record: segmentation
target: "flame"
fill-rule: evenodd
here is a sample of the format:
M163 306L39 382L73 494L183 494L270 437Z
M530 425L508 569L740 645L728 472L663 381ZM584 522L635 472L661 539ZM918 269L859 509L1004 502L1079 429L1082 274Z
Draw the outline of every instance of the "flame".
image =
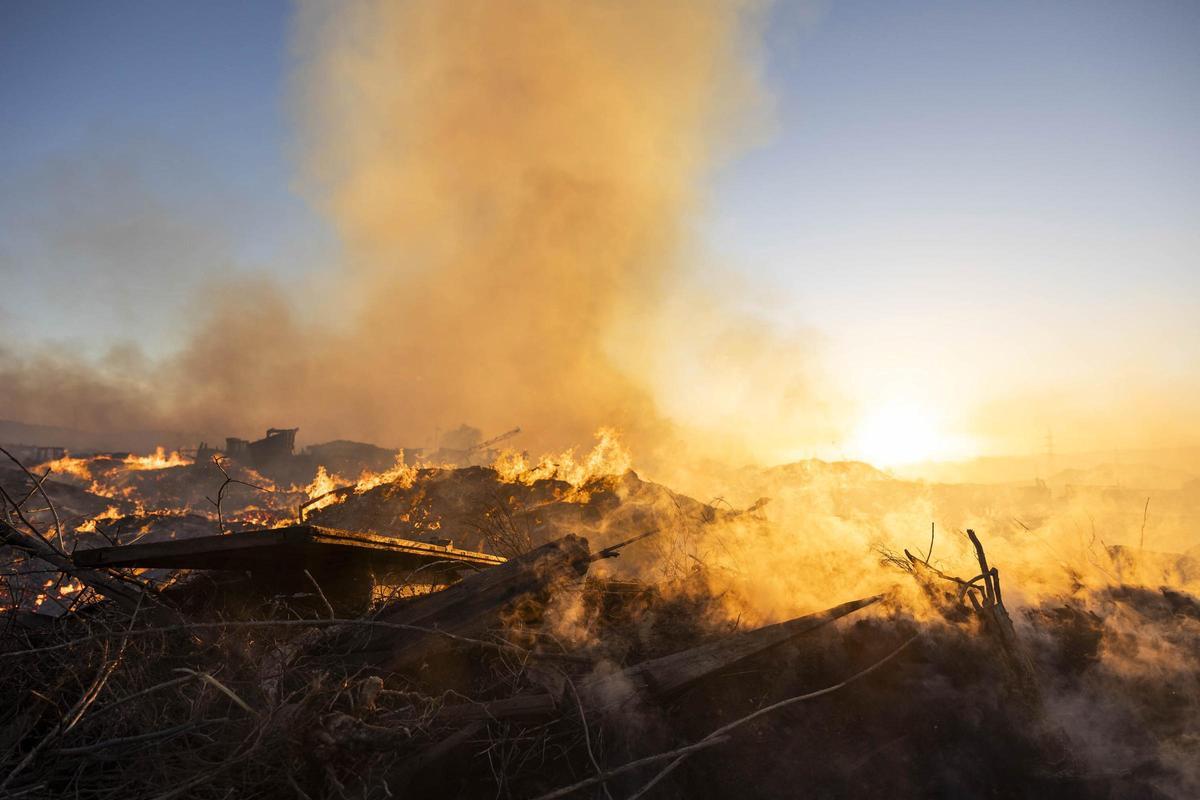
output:
M355 485L354 494L361 494L380 485L387 484L393 484L405 489L411 488L417 475L417 470L415 466L406 465L404 452L400 451L396 456L394 465L386 471L375 473L364 471Z
M304 489L309 499L317 499L335 490L338 486L333 476L329 474L324 466L320 465L317 469L316 473L313 479Z
M49 469L55 474L72 476L82 481L92 481L93 477L90 468L90 460L71 456L66 456L47 462L43 466Z
M284 514L277 510L255 506L248 506L230 517L230 521L239 525L251 528L279 528L294 524L295 520L291 514Z
M91 517L75 528L77 533L92 533L96 532L98 523L105 521L121 518L122 514L118 508L113 505L109 505L104 511Z
M126 467L130 470L138 471L143 470L156 470L189 465L191 462L183 457L178 451L172 451L168 456L163 447L159 445L153 454L146 456L137 456L133 455L127 456L124 460Z
M502 481L529 485L539 480L548 479L562 480L577 488L596 477L622 474L630 469L632 464L631 455L622 443L616 430L606 427L598 430L595 435L597 442L590 452L581 459L576 459L574 447L557 456L544 456L532 468L523 454L512 451L503 451L493 464Z
M340 502L342 498L332 493L340 487L334 476L329 473L323 465L319 465L313 479L304 489L305 494L313 502L307 505L308 511L314 511Z
M402 488L408 488L412 486L417 475L417 467L405 464L403 450L396 457L393 466L386 470L376 473L365 469L353 486L353 494L361 494L380 485L397 485ZM324 466L320 464L312 481L302 489L311 502L306 507L310 512L342 502L347 498L347 493L334 493L341 488L345 488L345 481L339 482L340 478L330 473Z

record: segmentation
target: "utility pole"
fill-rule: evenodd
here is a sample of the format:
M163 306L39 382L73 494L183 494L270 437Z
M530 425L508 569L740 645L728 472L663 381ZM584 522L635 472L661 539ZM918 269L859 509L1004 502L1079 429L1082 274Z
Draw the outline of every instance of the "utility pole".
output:
M1048 428L1046 434L1044 442L1045 446L1046 470L1046 475L1048 479L1054 472L1054 440L1052 430Z

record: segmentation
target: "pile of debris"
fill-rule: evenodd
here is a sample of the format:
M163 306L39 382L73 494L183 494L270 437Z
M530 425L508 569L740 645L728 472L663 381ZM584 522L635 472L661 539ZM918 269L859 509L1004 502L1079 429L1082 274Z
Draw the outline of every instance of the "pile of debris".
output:
M0 658L9 677L0 691L0 795L26 798L335 797L780 797L803 792L832 797L988 796L1181 797L1198 788L1192 754L1200 736L1197 671L1171 687L1103 665L1107 620L1076 604L1031 605L1016 626L1004 604L999 573L972 532L980 573L962 580L913 554L890 558L911 593L839 598L837 605L771 624L744 626L711 590L700 561L656 583L633 580L596 565L668 555L681 530L742 512L715 509L625 474L573 485L551 480L503 483L489 469L440 470L344 498L287 527L64 549L62 532L43 523L54 504L38 476L28 473L25 491L4 490L0 530L11 572L37 570L83 586L71 608L54 617L23 609L14 595L0 622ZM1190 595L1116 586L1108 598L1114 619L1129 613L1186 647L1200 644L1200 606ZM1111 726L1134 726L1112 754L1098 741ZM1067 698L1079 704L1075 726L1062 704Z

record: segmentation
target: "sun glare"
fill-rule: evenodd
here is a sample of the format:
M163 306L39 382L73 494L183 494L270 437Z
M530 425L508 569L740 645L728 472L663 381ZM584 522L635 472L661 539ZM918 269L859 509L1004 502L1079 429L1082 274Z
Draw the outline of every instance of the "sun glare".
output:
M959 457L964 454L962 443L945 431L941 417L927 408L911 404L894 403L867 412L860 420L848 445L849 454L853 457L881 467L890 467L930 460Z

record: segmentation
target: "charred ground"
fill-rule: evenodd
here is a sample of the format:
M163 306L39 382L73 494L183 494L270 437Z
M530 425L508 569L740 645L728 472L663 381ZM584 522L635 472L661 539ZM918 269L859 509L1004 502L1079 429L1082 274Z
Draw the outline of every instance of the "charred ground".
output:
M247 466L203 464L142 469L112 458L90 460L76 473L27 472L11 460L3 471L6 609L3 620L2 792L20 797L148 797L629 796L1008 797L1191 797L1198 791L1200 616L1195 558L1103 543L1103 524L1088 558L1051 565L1059 580L1030 572L1011 526L965 534L918 532L901 542L824 541L796 552L781 537L806 537L768 503L702 502L627 472L406 467L380 477L284 488ZM76 550L178 540L298 523L423 542L506 557L502 566L466 569L438 582L377 575L370 597L318 580L279 585L236 570L86 569ZM986 515L970 505L980 487L919 487L864 468L812 465L790 469L767 488L809 512L810 534L833 524L868 528L920 495L942 519ZM1051 536L1055 495L1005 488L986 497L1035 533ZM757 600L820 581L791 605Z

